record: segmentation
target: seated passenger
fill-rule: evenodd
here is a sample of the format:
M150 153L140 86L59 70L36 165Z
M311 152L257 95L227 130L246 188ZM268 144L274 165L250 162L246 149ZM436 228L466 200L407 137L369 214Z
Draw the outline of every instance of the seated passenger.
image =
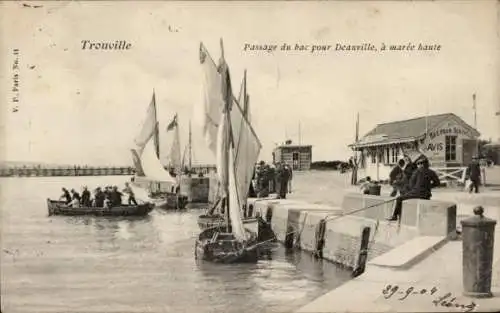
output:
M102 191L100 187L97 187L95 191L94 200L95 207L103 207L105 198L105 194Z
M63 193L59 199L59 200L64 199L65 203L68 204L70 203L72 199L71 200L71 196L68 190L67 189L63 187L62 189Z

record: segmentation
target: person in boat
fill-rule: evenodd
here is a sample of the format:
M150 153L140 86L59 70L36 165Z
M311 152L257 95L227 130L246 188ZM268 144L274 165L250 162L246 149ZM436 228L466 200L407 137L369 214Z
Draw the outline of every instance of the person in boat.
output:
M405 163L404 159L400 159L397 164L391 171L389 175L389 183L393 188L393 189L390 195L391 197L395 197L399 191L400 194L402 194L401 190L402 190L404 182L404 173L403 168L404 170Z
M63 193L59 199L59 200L64 199L65 203L68 204L71 202L72 198L69 192L66 188L63 187L62 190Z
M81 200L81 204L86 207L90 207L91 205L91 199L90 201L91 195L89 191L88 192L87 186L84 186L82 191Z
M103 203L103 208L106 209L112 209L110 208L114 205L112 205L111 196L109 195L105 195L105 197Z
M73 198L69 204L68 203L68 207L75 208L79 208L80 206L80 201L77 197L73 197Z
M97 207L102 207L104 206L105 194L102 190L101 187L97 187L95 191L94 200L94 206Z
M258 242L262 242L268 240L272 240L275 238L275 234L272 230L271 226L268 222L263 219L260 212L256 212L255 216L258 224L257 240Z
M72 199L72 200L77 199L80 203L81 199L81 198L78 192L77 192L73 189L71 189Z
M111 191L109 195L109 197L113 206L118 206L122 204L122 193L119 191L117 186L113 186Z
M129 205L134 204L132 205L137 205L136 198L135 200L135 195L131 187L130 187L128 182L125 183L125 187L122 192L128 195L128 203Z
M440 182L439 178L435 172L429 168L429 160L425 157L421 157L417 162L417 170L413 174L410 180L410 191L407 193L397 197L393 211L393 215L386 219L390 221L395 221L401 218L402 210L402 204L404 200L413 199L424 199L429 200L432 196L431 189L439 186Z

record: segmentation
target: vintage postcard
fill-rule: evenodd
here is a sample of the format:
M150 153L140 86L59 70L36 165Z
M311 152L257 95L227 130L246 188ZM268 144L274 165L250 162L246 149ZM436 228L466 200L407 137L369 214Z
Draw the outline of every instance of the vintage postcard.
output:
M480 312L500 311L500 143L500 1L0 1L0 104L1 313L110 312L264 313L271 312Z

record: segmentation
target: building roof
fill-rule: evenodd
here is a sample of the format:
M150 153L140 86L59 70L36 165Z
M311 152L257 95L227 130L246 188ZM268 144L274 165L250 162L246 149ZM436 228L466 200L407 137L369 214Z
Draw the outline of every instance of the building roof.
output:
M311 145L296 145L288 144L290 145L283 144L285 145L280 145L274 148L276 149L274 150L278 149L285 148L310 148L313 146Z
M426 134L426 130L429 131L437 127L446 120L450 119L454 119L460 124L469 129L475 136L479 136L479 132L453 113L447 113L445 114L431 115L405 120L379 124L356 143L349 146L358 146L386 144L408 142L421 138Z

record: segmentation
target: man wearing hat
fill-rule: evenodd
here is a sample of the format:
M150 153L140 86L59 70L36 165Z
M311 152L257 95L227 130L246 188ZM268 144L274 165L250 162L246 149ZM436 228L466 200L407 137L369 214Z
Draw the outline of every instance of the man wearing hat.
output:
M412 175L410 179L408 192L396 198L395 207L394 205L393 215L386 219L390 221L395 221L401 218L402 210L402 201L410 199L424 199L428 200L432 197L431 189L436 187L440 185L440 181L439 178L435 172L429 168L429 160L424 156L418 158L416 164L417 164L417 168Z
M469 165L466 171L466 176L471 182L469 189L469 193L471 193L474 189L474 193L479 193L479 187L481 176L481 171L478 157L477 156L473 156L472 161Z
M89 191L88 190L87 186L83 186L81 198L81 202L84 207L90 207L91 205L91 200L90 202L91 195Z

